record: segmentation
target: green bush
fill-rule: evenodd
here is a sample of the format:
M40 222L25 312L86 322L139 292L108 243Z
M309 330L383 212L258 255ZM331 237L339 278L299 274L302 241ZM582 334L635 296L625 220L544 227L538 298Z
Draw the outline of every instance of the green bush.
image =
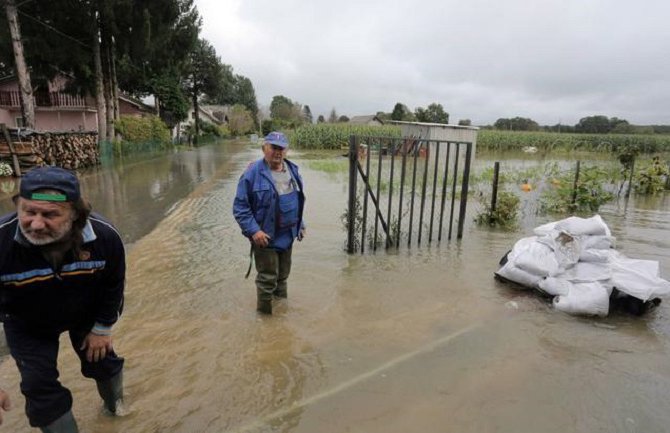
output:
M655 194L663 192L666 188L667 184L667 178L670 174L667 164L657 156L655 156L650 163L643 167L635 176L635 181L634 183L635 191L640 194Z
M140 117L124 115L116 122L115 127L116 132L121 135L123 141L133 143L163 143L168 144L171 142L170 131L159 117L151 115Z
M515 194L511 192L500 192L497 197L495 210L491 210L490 198L485 198L485 209L476 216L475 220L478 225L485 225L496 226L508 229L516 228L517 224L517 216L520 205L520 198Z
M580 170L580 174L576 189L574 186L575 170L571 170L557 179L554 188L544 191L540 200L540 206L543 211L552 213L597 212L602 204L606 203L614 199L615 195L605 190L603 184L608 182L610 176L607 171L597 167L584 167Z

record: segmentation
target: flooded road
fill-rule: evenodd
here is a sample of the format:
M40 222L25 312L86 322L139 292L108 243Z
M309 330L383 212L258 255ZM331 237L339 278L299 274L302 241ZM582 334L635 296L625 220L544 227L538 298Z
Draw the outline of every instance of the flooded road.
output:
M62 382L74 392L74 411L82 431L99 433L376 432L666 432L670 423L670 301L642 319L614 313L606 319L575 318L553 311L544 300L495 282L492 277L499 259L518 238L530 234L532 225L512 233L481 229L470 224L476 208L472 205L464 240L390 254L347 256L343 251L345 236L340 219L346 205L347 187L340 176L313 170L298 156L306 187L307 238L295 246L288 301L276 307L272 318L256 315L253 279L243 279L248 265L248 244L230 215L237 178L249 162L261 155L259 149L227 142L83 174L83 188L97 210L109 217L122 230L129 249L125 314L115 328L115 347L126 359L126 393L130 414L122 419L102 416L94 382L81 378L75 357L64 338L59 362ZM670 196L605 206L601 213L617 238L617 248L630 257L659 260L663 277L670 278ZM0 431L29 432L14 361L6 358L0 366L0 384L11 393L15 409L7 414ZM4 199L3 210L12 206Z

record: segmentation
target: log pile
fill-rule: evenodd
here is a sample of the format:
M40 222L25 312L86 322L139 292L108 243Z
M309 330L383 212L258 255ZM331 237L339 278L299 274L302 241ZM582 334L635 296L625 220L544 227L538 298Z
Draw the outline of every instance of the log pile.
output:
M101 163L97 143L97 134L93 133L33 133L27 136L19 137L13 134L11 138L13 143L15 152L18 157L22 173L36 166L53 165L72 170L93 166ZM0 160L11 162L11 153L5 138L0 135Z

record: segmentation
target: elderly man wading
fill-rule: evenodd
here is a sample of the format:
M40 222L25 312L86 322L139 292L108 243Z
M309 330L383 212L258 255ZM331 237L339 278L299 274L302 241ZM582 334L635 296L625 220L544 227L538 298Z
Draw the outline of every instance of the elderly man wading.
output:
M117 320L122 309L125 277L125 253L121 238L112 225L90 211L90 205L81 197L78 179L72 172L56 167L31 169L21 180L19 196L14 197L16 212L0 217L0 314L9 348L21 374L21 391L26 399L26 412L30 425L51 433L77 433L78 429L72 413L72 395L58 380L57 360L60 334L67 331L72 345L80 360L82 375L95 380L106 410L119 415L122 399L122 372L124 360L115 354L112 344L112 326ZM1 407L8 407L8 396L0 390Z
M295 164L285 158L289 142L283 133L272 132L264 138L263 149L264 157L251 164L242 175L239 181L233 207L233 214L243 233L250 240L257 271L256 285L257 289L257 310L263 314L272 314L272 298L287 298L287 281L291 268L292 247L294 239L302 240L305 234L305 227L303 221L303 213L305 198L302 179Z

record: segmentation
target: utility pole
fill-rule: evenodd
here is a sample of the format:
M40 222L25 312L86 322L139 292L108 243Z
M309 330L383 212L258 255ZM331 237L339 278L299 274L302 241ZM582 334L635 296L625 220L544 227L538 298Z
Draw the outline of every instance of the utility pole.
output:
M35 113L32 87L29 72L26 65L16 5L14 0L5 0L5 6L12 44L15 61L17 76L19 83L19 90L21 101L21 109L24 126L25 128L34 129L35 123Z

